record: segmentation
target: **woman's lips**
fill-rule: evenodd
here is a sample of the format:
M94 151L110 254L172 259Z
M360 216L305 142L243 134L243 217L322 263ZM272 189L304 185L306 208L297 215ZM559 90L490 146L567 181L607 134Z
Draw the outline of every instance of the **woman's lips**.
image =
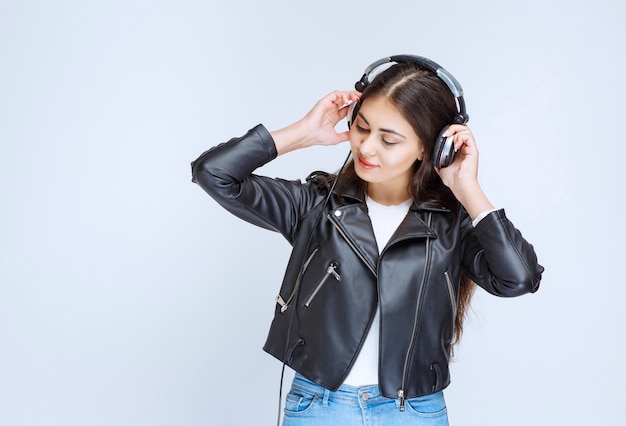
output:
M362 168L370 170L371 169L373 169L377 167L377 165L370 163L365 160L360 156L359 155L358 160L359 164Z

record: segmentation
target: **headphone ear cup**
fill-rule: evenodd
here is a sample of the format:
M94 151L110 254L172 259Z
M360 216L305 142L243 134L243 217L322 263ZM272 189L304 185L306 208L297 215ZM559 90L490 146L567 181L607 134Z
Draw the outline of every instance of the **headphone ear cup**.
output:
M438 136L434 146L433 153L433 166L436 168L443 168L449 166L454 160L456 154L456 150L454 148L454 137L448 137L442 136L450 126L449 125L443 128Z
M358 102L354 102L350 104L346 118L348 126L348 129L350 129L352 125L352 124L356 118L356 116L360 107L360 101Z

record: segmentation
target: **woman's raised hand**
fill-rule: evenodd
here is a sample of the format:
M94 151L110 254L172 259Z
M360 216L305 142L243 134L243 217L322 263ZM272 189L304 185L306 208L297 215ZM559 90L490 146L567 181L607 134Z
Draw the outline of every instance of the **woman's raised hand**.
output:
M450 126L443 136L454 137L454 146L457 151L455 159L449 166L440 169L436 169L444 184L449 187L455 196L468 212L471 217L474 218L483 212L494 208L483 192L478 182L478 151L474 137L468 126L459 124Z
M334 91L319 100L305 116L294 124L279 130L271 132L279 155L297 149L315 145L333 145L348 140L349 131L338 132L335 128L341 119L346 117L348 110L348 105L359 100L361 94L356 91Z
M473 134L467 125L451 125L442 136L453 137L454 147L456 153L455 160L448 166L437 170L444 184L454 190L461 186L475 183L477 181L478 167L478 152Z
M306 115L303 119L307 124L311 135L315 135L315 145L332 145L348 140L348 131L341 132L337 132L335 128L338 123L341 119L345 118L348 110L347 105L358 101L360 96L359 92L353 91L334 91L318 101L315 105Z

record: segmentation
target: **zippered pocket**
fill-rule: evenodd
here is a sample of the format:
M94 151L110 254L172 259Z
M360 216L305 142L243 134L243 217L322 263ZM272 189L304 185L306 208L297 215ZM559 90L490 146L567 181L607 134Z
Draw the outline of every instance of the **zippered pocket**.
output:
M429 367L430 371L433 372L434 376L434 383L431 388L431 390L433 393L440 389L441 384L442 374L441 369L438 363L434 362L436 363L432 363Z
M456 315L457 307L457 299L452 280L448 271L446 270L444 273L444 275L447 286L450 299L451 307L452 307L453 317L457 316Z
M458 307L457 297L454 288L449 272L446 270L444 273L444 275L448 290L452 313L452 336L456 335L455 334L456 324L456 319ZM450 344L449 355L451 357L455 356L454 355L454 345ZM454 341L454 337L452 337L452 341Z
M288 308L298 290L302 277L306 271L307 268L310 263L319 249L320 248L315 248L309 256L304 263L298 276L298 278L290 295L286 301L283 298L280 294L276 297L276 301L281 307L281 313L284 313Z
M341 278L339 273L337 272L338 264L334 262L330 262L326 269L326 271L324 275L321 279L316 286L313 291L307 299L305 303L305 307L309 307L318 293L321 289L326 283L331 276L338 282L339 282Z

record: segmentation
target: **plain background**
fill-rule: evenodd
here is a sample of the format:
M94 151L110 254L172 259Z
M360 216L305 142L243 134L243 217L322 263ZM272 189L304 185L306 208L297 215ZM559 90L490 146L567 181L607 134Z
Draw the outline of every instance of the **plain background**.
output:
M275 299L290 249L280 235L260 230L231 217L190 181L190 162L206 149L261 122L273 130L299 119L320 97L335 89L350 89L370 62L390 54L409 53L429 57L447 68L463 85L472 127L481 152L480 180L493 202L503 208L534 246L546 270L539 293L505 301L479 292L453 367L453 382L446 393L451 425L622 425L626 418L626 357L623 200L626 11L622 0L432 1L245 1L153 0L68 1L0 0L0 424L9 426L126 425L272 425L276 420L281 365L261 350L273 312ZM259 173L302 180L313 169L336 171L347 153L347 145L291 153L264 167Z

